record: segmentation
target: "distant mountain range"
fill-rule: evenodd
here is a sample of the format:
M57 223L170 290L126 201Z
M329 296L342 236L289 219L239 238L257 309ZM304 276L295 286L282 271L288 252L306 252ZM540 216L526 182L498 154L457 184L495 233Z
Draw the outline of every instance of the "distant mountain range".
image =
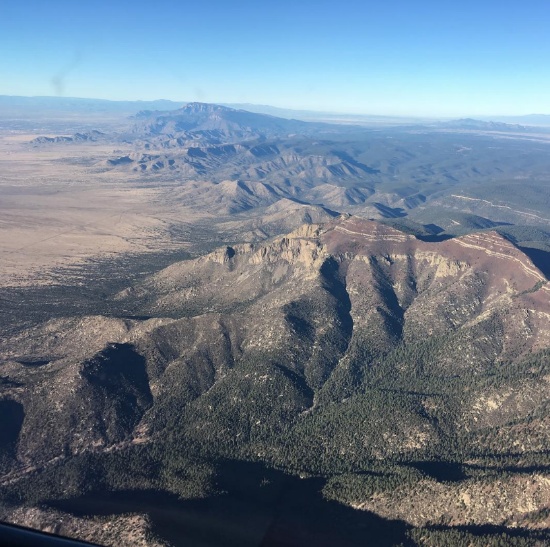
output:
M440 128L451 129L477 130L496 131L527 131L526 127L521 125L499 122L478 120L470 118L464 118L462 119L452 120L450 121L440 122L435 126Z
M549 141L544 134L524 126L468 119L381 129L293 120L205 103L190 103L175 110L141 110L125 120L125 125L110 133L89 130L70 135L36 137L32 146L67 145L77 142L111 142L115 149L123 147L125 152L94 163L97 170L114 170L147 179L178 181L174 199L203 211L231 214L269 206L281 198L372 218L395 218L419 215L428 206L433 213L435 207L476 215L490 221L542 225L550 218L550 204L539 198L540 186L550 167L547 154L533 143ZM498 183L502 185L495 200L493 189Z
M158 100L150 101L117 101L101 99L46 96L32 97L0 95L0 118L9 118L13 116L34 117L72 112L81 115L134 115L141 110L161 111L176 110L189 102L185 101ZM246 103L225 103L221 105L236 109L283 118L310 121L378 126L383 125L390 126L394 125L429 124L434 122L436 118L408 116L398 116L326 112L290 109ZM550 127L550 114L528 114L530 115L504 116L500 115L488 116L477 116L478 120L546 127Z
M106 136L105 133L95 130L84 133L76 133L71 136L60 136L50 137L44 136L38 137L32 140L31 143L36 144L66 143L79 142L94 142Z
M116 113L130 115L140 110L150 109L155 110L174 109L179 107L182 103L165 100L145 101L116 101L99 99L45 96L32 97L0 95L0 117L7 117L11 115L25 116L37 116L72 112L78 115Z

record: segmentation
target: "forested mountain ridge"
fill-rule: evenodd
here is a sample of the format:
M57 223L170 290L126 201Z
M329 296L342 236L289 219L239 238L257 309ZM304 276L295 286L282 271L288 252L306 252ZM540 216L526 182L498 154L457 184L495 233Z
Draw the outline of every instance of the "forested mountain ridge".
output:
M24 501L29 508L53 500L88 499L108 490L145 489L176 493L185 500L251 488L245 477L256 464L262 466L259 473L284 489L283 476L319 477L324 500L333 500L378 515L373 533L384 534L386 519L401 519L401 541L415 541L422 536L435 543L456 533L480 535L468 526L492 526L510 537L536 543L542 537L537 530L548 527L549 479L545 461L548 442L548 349L550 345L550 302L547 278L522 251L496 232L488 231L430 243L380 223L345 215L323 224L309 225L261 243L226 246L200 258L178 262L118 293L115 300L129 315L109 318L100 316L56 319L22 332L3 343L2 402L14 421L2 431L3 499ZM508 498L489 510L484 502L444 503L435 510L431 498L472 500L475 492L496 493L505 481ZM226 461L242 462L235 476L243 483L224 487Z

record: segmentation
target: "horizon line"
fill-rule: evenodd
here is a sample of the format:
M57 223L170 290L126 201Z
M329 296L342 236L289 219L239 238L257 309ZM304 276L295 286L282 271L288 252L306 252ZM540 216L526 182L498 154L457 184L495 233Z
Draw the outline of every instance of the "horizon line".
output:
M92 97L64 96L56 95L22 95L0 94L1 97L32 99L57 99L61 100L65 99L70 100L72 99L114 103L143 103L166 102L185 105L192 103L213 104L221 106L250 106L264 108L269 108L277 110L336 116L355 116L381 118L413 118L424 119L428 118L437 119L445 118L456 119L475 119L480 116L485 118L494 117L504 118L527 117L534 117L539 116L550 117L550 114L533 112L518 114L499 114L495 113L489 114L456 114L452 115L448 114L379 114L348 111L321 110L317 110L305 107L303 108L278 106L262 103L238 102L229 102L185 100L178 100L162 98L152 99L111 99Z

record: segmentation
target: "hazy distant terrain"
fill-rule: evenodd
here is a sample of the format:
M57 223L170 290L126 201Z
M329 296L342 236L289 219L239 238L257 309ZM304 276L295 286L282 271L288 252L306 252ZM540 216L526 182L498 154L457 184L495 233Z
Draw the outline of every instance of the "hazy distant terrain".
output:
M204 544L251 545L363 545L367 536L378 545L546 545L550 528L548 355L550 350L550 133L543 117L482 120L397 120L279 112L275 109L161 101L141 103L69 99L0 97L0 301L2 305L0 356L0 516L5 520L112 545Z

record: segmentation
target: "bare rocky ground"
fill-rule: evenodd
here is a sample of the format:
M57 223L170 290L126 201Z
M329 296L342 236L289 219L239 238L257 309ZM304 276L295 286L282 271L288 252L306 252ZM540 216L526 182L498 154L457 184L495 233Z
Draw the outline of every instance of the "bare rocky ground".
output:
M0 228L0 252L2 256L0 278L1 287L52 283L52 270L85 264L90 257L112 258L122 253L145 253L158 248L170 249L172 244L169 234L170 219L179 215L179 211L170 208L162 191L142 185L133 185L122 177L112 174L103 177L88 165L113 153L112 147L99 145L74 145L61 150L37 150L28 144L34 135L21 134L17 135L2 135L0 142L0 213L2 221ZM192 222L196 219L187 212L178 217L181 223Z
M114 517L79 518L68 513L46 508L20 508L0 512L1 520L49 533L102 545L114 547L118 545L142 547L166 547L168 544L153 537L150 523L146 515L138 514L130 514Z

